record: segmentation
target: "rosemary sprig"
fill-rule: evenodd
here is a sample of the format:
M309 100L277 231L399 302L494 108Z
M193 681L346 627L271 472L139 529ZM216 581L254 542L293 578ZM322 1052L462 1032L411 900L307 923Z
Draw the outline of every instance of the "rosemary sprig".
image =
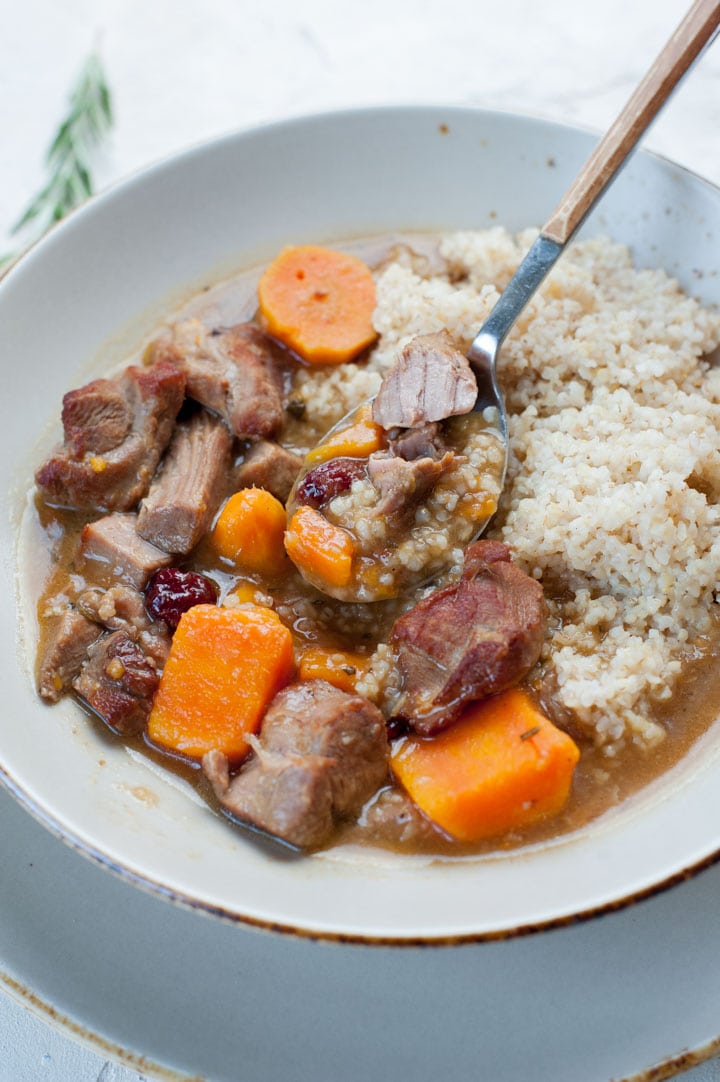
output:
M90 166L92 152L101 142L112 127L113 117L111 96L101 61L97 54L90 54L70 97L68 114L62 122L46 154L46 163L49 175L46 183L30 203L11 231L12 235L20 236L19 250L0 257L0 265L9 262L26 246L36 240L52 225L92 194L93 188Z

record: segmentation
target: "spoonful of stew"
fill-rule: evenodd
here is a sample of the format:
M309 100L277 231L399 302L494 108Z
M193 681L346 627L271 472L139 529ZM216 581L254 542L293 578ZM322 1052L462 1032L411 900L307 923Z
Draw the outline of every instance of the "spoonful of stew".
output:
M384 377L376 397L347 415L308 453L287 504L289 523L284 545L305 580L327 594L345 601L371 602L394 597L462 563L463 548L482 533L497 509L507 465L508 431L504 400L496 378L496 360L505 337L593 207L600 199L682 77L720 25L719 0L696 0L608 132L602 139L539 234L465 354L446 331L415 337L403 348Z

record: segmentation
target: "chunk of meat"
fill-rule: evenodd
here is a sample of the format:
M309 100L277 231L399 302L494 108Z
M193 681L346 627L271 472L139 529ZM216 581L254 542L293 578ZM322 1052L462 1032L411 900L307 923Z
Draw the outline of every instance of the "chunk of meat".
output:
M373 404L373 419L385 429L396 427L411 428L423 424L470 412L474 407L477 395L476 380L466 356L456 347L447 331L414 337L400 353L397 359L385 375Z
M498 542L481 540L468 548L461 581L433 593L396 621L389 640L398 654L398 665L404 681L403 692L393 713L425 736L448 726L458 717L465 704L504 690L522 680L538 660L546 631L542 586L511 563L508 547Z
M38 690L42 698L50 702L57 702L79 673L89 648L100 636L101 630L81 613L73 608L69 607L65 611L52 618L52 622L43 639L39 656L37 678Z
M469 546L465 551L462 578L466 580L471 579L482 573L487 565L511 561L510 547L502 542L490 539L485 539Z
M371 455L367 462L367 474L380 495L379 501L368 514L375 518L402 519L409 515L433 489L440 478L466 459L447 450L439 459L424 457L408 460L387 452L378 452Z
M403 459L410 460L427 457L439 460L448 449L444 441L439 422L425 423L415 428L401 430L395 434L391 434L388 442L390 451L395 455Z
M87 659L73 685L76 692L111 728L123 735L137 734L144 728L160 678L156 666L126 631L116 631L100 639L89 649Z
M137 531L137 515L115 513L86 524L81 533L80 555L97 580L107 584L120 580L140 590L144 589L150 576L158 569L170 565L173 557L140 537Z
M119 381L111 379L97 379L81 388L70 391L63 397L62 421L66 448L73 456L79 458L87 453L100 454L115 448L126 439L132 425L132 413L128 397Z
M161 455L170 440L176 416L184 399L185 377L176 366L167 361L161 361L148 368L130 366L116 380L97 380L65 396L63 410L65 442L36 472L35 479L41 494L50 503L88 511L129 511L147 491Z
M364 802L382 783L387 773L388 751L385 719L375 705L359 694L345 692L322 680L309 680L288 686L276 695L266 713L261 728L261 741L264 749L275 754L323 757L329 760L334 811L341 816L356 814Z
M302 458L280 446L277 442L270 440L260 440L249 448L242 463L236 473L236 488L256 487L266 489L284 504L302 468Z
M172 360L187 376L187 394L222 417L236 436L242 438L267 437L280 428L284 420L283 399L283 350L254 323L246 323L212 332L196 318L178 323L169 336L159 340L151 347L151 357Z
M171 646L171 636L167 625L164 621L152 619L146 610L144 595L132 587L118 584L104 590L96 587L85 590L77 598L76 607L85 617L111 631L123 630L140 646L144 653L152 659L159 671L163 668Z
M274 698L264 718L259 739L249 737L256 754L231 781L226 758L215 751L204 757L203 766L224 809L232 816L299 848L315 848L329 839L337 819L357 815L362 805L387 778L388 748L384 718L376 707L361 696L342 691L321 680L313 680L287 686Z
M361 458L337 457L320 464L306 474L295 493L295 502L299 505L309 506L316 509L324 506L337 496L350 489L353 481L366 475L366 462Z
M166 552L177 554L188 554L207 531L225 493L230 463L232 436L222 420L201 409L188 420L177 425L167 453L140 508L136 530L140 536Z
M266 755L261 749L256 756L231 782L226 758L220 751L211 751L203 757L203 769L224 809L231 817L300 849L314 849L326 842L333 831L332 794L326 761L315 757L294 757Z
M388 844L422 847L426 843L438 840L438 837L447 837L434 823L424 815L405 792L391 786L382 790L364 809L359 823L369 838Z
M146 627L152 622L145 610L143 594L133 588L119 584L106 590L96 587L87 588L78 597L76 603L77 608L86 617L110 630L137 630Z

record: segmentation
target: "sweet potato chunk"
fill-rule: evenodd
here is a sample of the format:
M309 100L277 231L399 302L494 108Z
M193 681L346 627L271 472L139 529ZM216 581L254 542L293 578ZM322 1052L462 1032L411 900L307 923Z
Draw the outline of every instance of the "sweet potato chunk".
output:
M257 730L264 711L276 692L291 679L294 667L291 635L272 611L261 607L229 609L197 604L181 617L148 722L148 737L157 745L192 759L201 759L209 750L220 750L232 764L241 761L249 748L244 736Z
M353 692L358 679L363 675L368 665L368 658L358 653L338 650L319 646L310 646L304 649L299 660L298 677L300 681L320 679L346 692Z
M303 575L311 582L317 584L326 584L332 587L345 587L351 580L354 549L352 539L347 532L329 522L313 508L303 506L296 511L285 534L285 547L288 554Z
M522 689L514 688L469 707L453 727L429 739L405 737L395 747L391 761L392 769L418 807L448 834L461 841L474 842L526 826L542 818L559 813L567 799L579 750L571 738L548 721Z
M353 422L349 427L340 429L332 435L324 439L308 453L305 460L307 465L316 465L340 457L346 457L363 459L385 447L387 442L384 430L372 420L370 406L363 405L356 411Z
M239 568L273 578L281 575L289 567L283 545L286 522L286 512L279 500L265 489L251 487L241 490L232 495L224 505L213 530L212 541L216 552Z

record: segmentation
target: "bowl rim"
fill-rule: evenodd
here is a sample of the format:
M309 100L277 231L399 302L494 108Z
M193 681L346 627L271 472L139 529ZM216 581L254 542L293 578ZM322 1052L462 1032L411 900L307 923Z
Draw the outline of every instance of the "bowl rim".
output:
M313 941L379 947L446 947L509 940L576 925L636 905L694 877L720 861L720 841L711 850L661 878L616 897L568 913L488 931L431 934L425 933L408 936L336 931L304 927L289 921L276 921L244 913L210 902L168 885L117 860L67 827L19 784L0 761L0 783L35 820L66 845L125 882L182 907L233 924ZM428 101L354 106L283 117L240 127L164 155L120 177L82 202L0 270L0 294L7 280L13 279L17 268L33 260L36 255L101 203L146 181L214 150L249 136L282 131L309 124L321 124L345 119L397 114L435 114L449 117L500 118L539 125L562 134L600 137L601 133L593 127L562 122L538 114ZM720 197L720 186L667 156L640 146L634 153L656 161Z
M69 225L92 209L97 203L113 196L116 191L134 186L161 172L166 168L173 167L213 149L234 143L238 138L303 125L372 115L398 113L420 114L429 112L448 113L460 117L494 118L498 117L541 125L562 132L579 134L600 139L604 133L599 127L560 121L542 114L501 108L490 108L429 100L404 103L391 102L320 110L267 120L234 128L214 136L199 139L175 151L170 151L134 168L111 181L99 190L88 196L59 220L51 223L43 234L11 258L7 264L0 267L0 291L5 280L41 246L62 233ZM658 151L646 148L641 140L628 157L628 162L637 155L656 160L711 191L720 193L720 186L689 167ZM618 172L606 191L610 190L618 176Z
M0 763L0 781L6 789L35 820L66 845L124 882L186 909L233 924L305 940L337 944L387 948L415 948L422 947L445 948L510 940L571 927L629 908L661 894L700 874L720 861L720 846L708 855L649 885L617 898L564 915L521 923L510 928L488 931L451 934L398 936L353 932L337 932L307 928L288 922L279 922L241 913L223 906L213 904L171 887L116 860L63 826L59 820L41 807L19 786L15 784Z

